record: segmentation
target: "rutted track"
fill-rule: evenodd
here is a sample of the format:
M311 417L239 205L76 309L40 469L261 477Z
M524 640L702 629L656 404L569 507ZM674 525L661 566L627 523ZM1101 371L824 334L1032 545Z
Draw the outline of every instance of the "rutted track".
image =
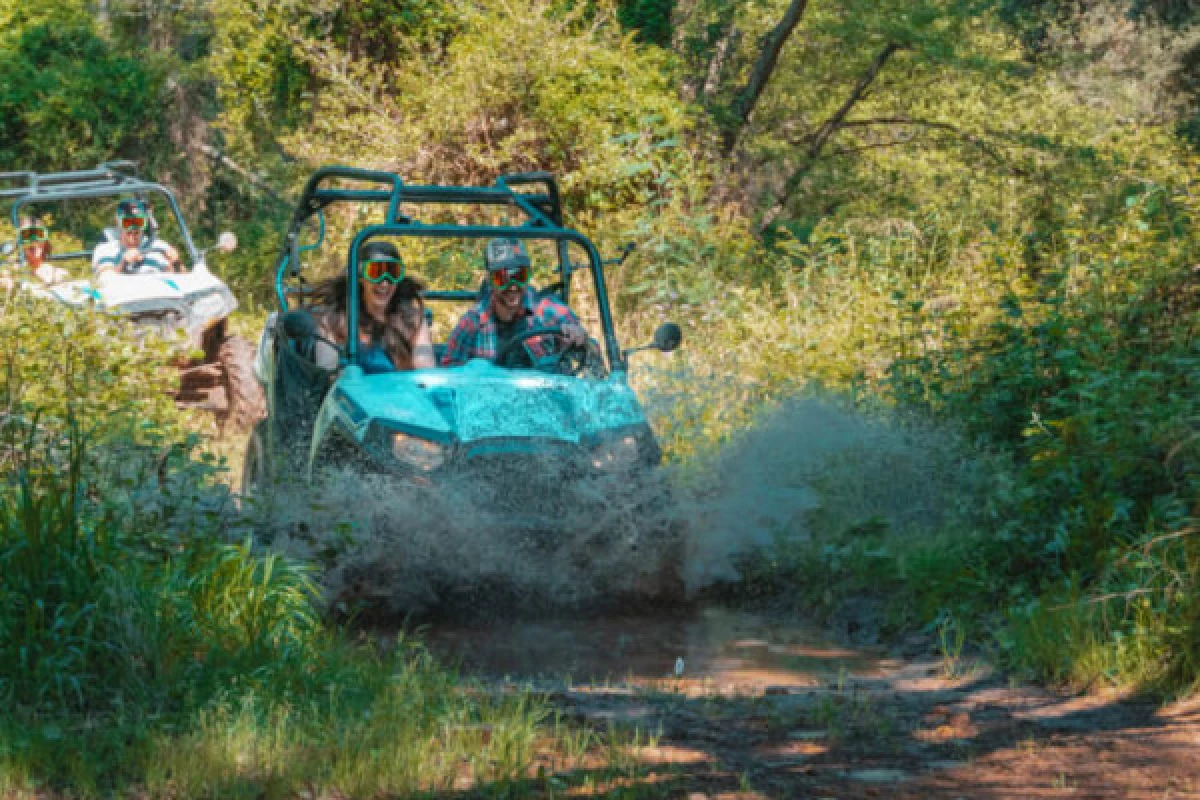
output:
M423 636L434 653L479 677L497 694L529 687L547 694L560 709L581 723L605 731L611 724L657 737L636 752L640 763L637 780L646 797L897 798L1200 798L1200 705L1160 708L1115 695L1069 696L1031 688L1016 688L981 664L968 663L953 675L925 637L914 637L892 648L862 648L834 641L792 619L709 608L685 615L493 621L485 625L434 625Z

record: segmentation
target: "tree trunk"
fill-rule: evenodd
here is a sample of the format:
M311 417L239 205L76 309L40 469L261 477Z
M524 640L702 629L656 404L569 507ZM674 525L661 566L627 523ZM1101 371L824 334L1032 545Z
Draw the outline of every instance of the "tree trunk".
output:
M736 51L740 33L736 26L731 24L726 33L717 43L712 57L709 62L706 77L700 94L706 100L715 96L720 88L722 76L731 53Z
M725 156L732 154L741 133L748 121L777 64L781 50L806 11L808 0L791 0L788 8L780 22L763 38L761 50L746 84L735 99L732 107L733 119L724 132L723 149Z

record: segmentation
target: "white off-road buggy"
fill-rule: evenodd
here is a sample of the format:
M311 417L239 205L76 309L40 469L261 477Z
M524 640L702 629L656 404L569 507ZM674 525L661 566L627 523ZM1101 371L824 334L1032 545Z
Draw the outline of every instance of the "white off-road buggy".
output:
M227 320L238 304L228 286L206 266L206 251L196 248L173 193L164 186L138 178L128 162L102 164L97 169L56 173L12 172L0 173L0 201L11 203L11 224L15 233L24 214L55 214L55 232L97 247L118 237L114 228L95 229L111 219L117 200L130 197L169 212L172 236L177 237L182 264L177 272L143 271L134 274L108 273L98 277L46 283L30 275L24 264L24 251L15 241L3 244L19 290L75 308L90 308L127 317L155 336L176 337L189 356L180 358L181 375L175 401L181 406L214 412L224 430L249 430L266 411L262 388L253 375L254 348L246 339L229 333ZM93 249L50 254L50 263L92 262ZM236 248L236 237L223 232L214 248L226 253ZM152 214L142 245L147 248L160 232Z

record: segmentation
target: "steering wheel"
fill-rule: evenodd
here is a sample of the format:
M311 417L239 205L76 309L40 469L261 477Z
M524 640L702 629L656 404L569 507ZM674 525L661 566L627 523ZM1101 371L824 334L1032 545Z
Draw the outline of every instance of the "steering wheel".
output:
M494 363L498 366L509 368L529 368L561 375L577 376L583 373L589 366L589 351L586 344L567 345L556 352L538 358L523 346L527 341L543 336L553 336L562 341L566 341L561 327L536 326L516 335L497 355Z

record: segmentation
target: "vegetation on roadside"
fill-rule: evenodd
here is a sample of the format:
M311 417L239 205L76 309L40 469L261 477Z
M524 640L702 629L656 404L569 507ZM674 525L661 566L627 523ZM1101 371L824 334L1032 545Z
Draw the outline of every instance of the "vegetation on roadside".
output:
M747 583L830 603L860 588L904 599L899 624L967 631L1010 666L1050 680L1122 682L1184 692L1200 678L1200 583L1196 227L1196 15L1182 3L922 0L697 0L498 3L294 0L284 3L53 0L33 6L0 0L1 149L6 169L83 167L103 158L132 157L180 189L202 238L232 223L245 246L221 268L249 306L269 296L264 256L276 246L282 203L313 166L330 161L396 170L412 181L483 183L506 171L545 168L560 174L570 219L611 251L631 239L639 248L611 277L623 338L642 340L666 316L684 324L686 345L667 371L639 368L634 377L655 399L670 457L698 471L803 389L839 394L865 413L939 432L936 464L978 464L980 479L958 483L944 515L890 518L834 478L896 472L894 457L921 450L842 451L796 462L824 503L778 532ZM22 701L8 728L51 733L27 746L39 753L80 752L48 745L99 725L127 731L148 765L165 742L191 741L203 719L256 720L264 737L294 708L308 720L293 727L336 737L329 684L355 686L357 709L385 700L385 671L437 686L443 674L409 649L394 662L364 660L316 622L304 570L209 538L221 511L201 508L218 483L159 401L151 354L123 355L110 338L65 357L56 344L32 349L14 342L80 340L77 320L31 323L12 305L3 314L8 398L4 546L29 586L0 608L6 627L0 689ZM452 717L474 724L501 713L527 731L540 713L530 707L492 710L446 686L443 704L422 707L412 743ZM112 780L112 761L84 757L65 773L78 785ZM220 574L244 580L244 591L204 592ZM266 602L253 627L241 612Z
M610 743L558 721L544 701L522 691L492 696L434 662L418 643L401 640L386 649L353 642L323 622L309 567L254 550L248 539L237 543L235 510L217 465L198 456L195 438L181 429L159 378L161 354L118 321L53 310L15 295L7 299L0 327L5 368L0 378L0 453L5 473L0 493L0 789L4 796L69 789L72 797L140 792L147 796L235 797L290 796L303 787L369 796L474 786L516 790L532 779L534 759L569 768L599 746L623 747L619 734Z

